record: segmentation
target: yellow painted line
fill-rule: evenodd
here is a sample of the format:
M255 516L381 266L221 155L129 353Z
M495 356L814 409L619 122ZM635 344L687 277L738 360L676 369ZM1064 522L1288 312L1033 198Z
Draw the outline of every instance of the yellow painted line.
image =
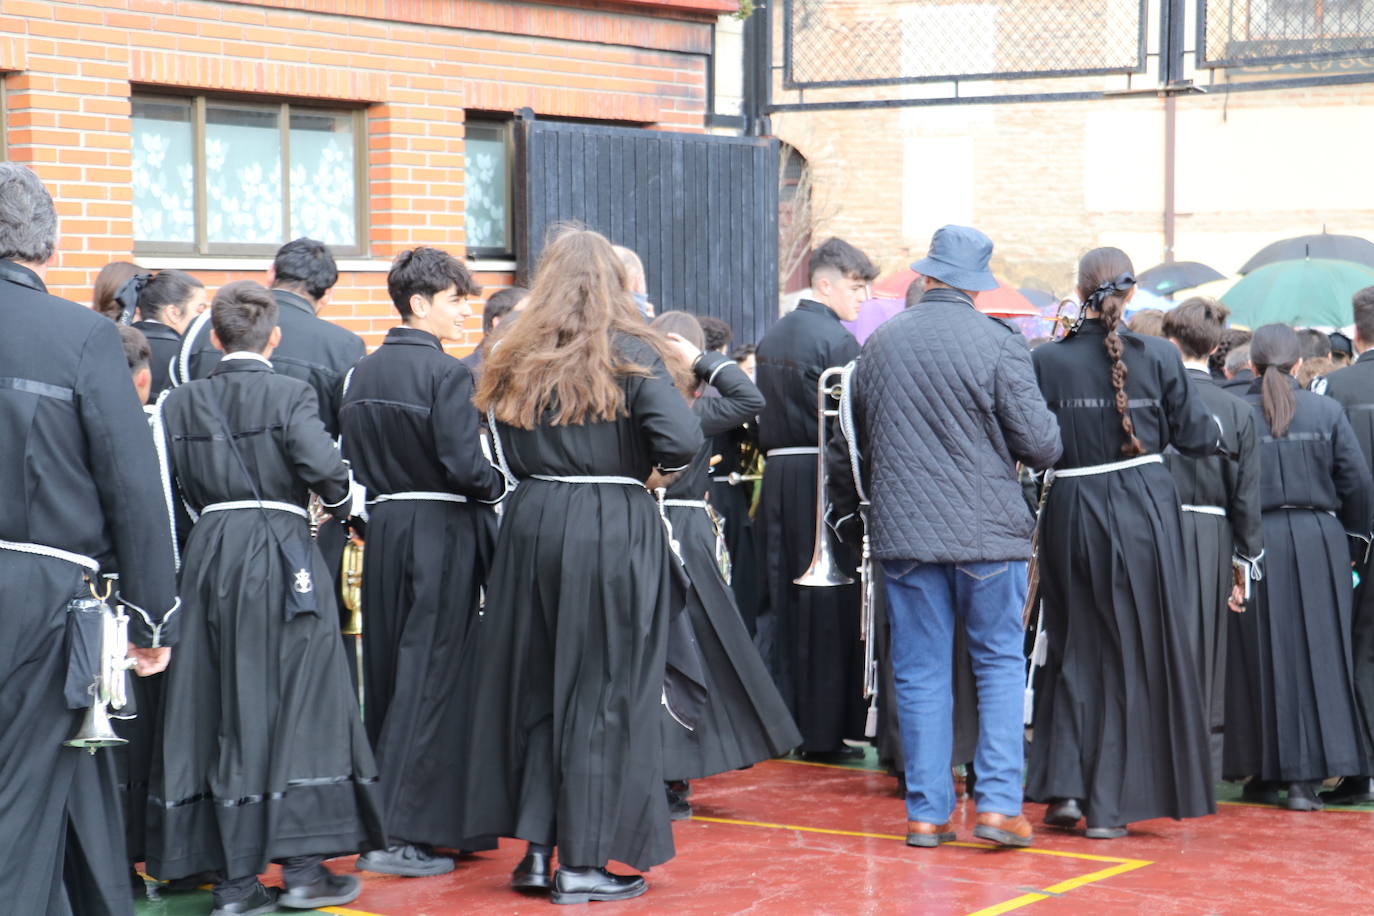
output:
M317 911L335 914L339 916L382 916L382 914L377 914L359 910L342 907L323 907Z
M839 764L835 764L789 758L778 758L767 762L835 769L858 773L876 773L885 774L886 770L882 769Z
M1029 893L1004 902L972 912L969 916L997 916L1042 900L1051 899L1048 895L1037 893Z
M750 821L702 816L694 814L690 821L695 821L764 828L792 830L832 835L904 841L906 835L899 835L852 831L787 824ZM984 843L955 841L944 843L940 845L977 849L993 849L1028 854L1055 856L1090 861L1112 863L1119 866L1130 864L1133 868L1153 864L1149 861L1037 848L999 847Z
M1109 867L1060 882L1036 892L1031 892L974 912L968 916L997 916L1096 882L1152 865L1152 861L1046 849L998 847L986 844L965 842L949 842L941 845L1052 856L1096 862L1111 863ZM694 815L691 820L711 823L798 831L830 835L905 841L905 836L792 825L700 816Z

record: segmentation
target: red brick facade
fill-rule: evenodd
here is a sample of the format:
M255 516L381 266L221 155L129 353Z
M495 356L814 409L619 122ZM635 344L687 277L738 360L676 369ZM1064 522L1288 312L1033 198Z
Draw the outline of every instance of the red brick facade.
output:
M374 346L395 319L383 287L386 262L399 250L422 243L464 253L464 111L509 112L528 106L538 115L573 117L679 130L703 128L714 17L737 8L734 0L615 0L575 3L478 0L0 0L0 71L5 95L7 159L32 166L53 192L62 219L60 252L48 283L60 295L87 303L94 274L108 261L133 258L130 96L135 92L182 91L293 102L329 101L366 108L366 254L349 260L327 316L360 333ZM192 269L211 289L238 277L263 278L259 270L227 272L205 257ZM484 273L479 278L490 287L509 283L509 273Z

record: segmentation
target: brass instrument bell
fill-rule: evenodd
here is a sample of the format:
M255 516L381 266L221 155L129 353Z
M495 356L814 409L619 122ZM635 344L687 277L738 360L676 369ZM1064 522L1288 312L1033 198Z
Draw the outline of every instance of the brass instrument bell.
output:
M361 636L363 623L361 588L363 564L364 543L356 537L351 536L343 548L341 567L341 595L343 603L349 614L348 620L341 633L346 636Z

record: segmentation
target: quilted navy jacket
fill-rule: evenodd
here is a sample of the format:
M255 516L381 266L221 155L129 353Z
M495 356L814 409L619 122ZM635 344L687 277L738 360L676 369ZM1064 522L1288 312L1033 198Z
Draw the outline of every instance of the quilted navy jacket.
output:
M1028 559L1034 521L1015 474L1018 461L1038 469L1052 466L1061 455L1060 431L1039 390L1025 338L1006 325L975 310L966 295L954 290L938 288L926 292L918 304L882 324L865 343L853 375L853 402L862 473L872 506L869 513L871 545L875 558L939 563ZM829 451L831 491L839 507L852 476L837 441Z

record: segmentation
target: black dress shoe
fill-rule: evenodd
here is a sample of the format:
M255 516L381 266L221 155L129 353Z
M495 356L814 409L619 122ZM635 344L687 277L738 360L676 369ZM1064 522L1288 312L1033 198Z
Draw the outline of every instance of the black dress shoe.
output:
M210 916L259 916L277 911L280 889L273 887L265 887L259 884L251 895L244 899L217 906L212 910Z
M551 871L551 854L543 851L528 850L524 857L512 873L512 887L523 890L549 890L553 882Z
M315 909L331 906L343 906L355 900L361 893L361 882L356 876L328 873L309 885L287 889L279 899L279 906L295 909Z
M1071 829L1075 828L1083 815L1077 799L1053 799L1046 811L1043 821L1048 825Z
M1298 811L1320 811L1324 806L1322 801L1318 799L1311 783L1304 782L1294 782L1289 784L1286 806L1289 810Z
M1242 788L1241 801L1250 804L1259 804L1277 806L1281 804L1280 790L1275 782L1253 778Z
M563 866L557 869L550 899L553 904L579 904L595 901L616 901L629 899L642 895L648 888L643 876L625 876L612 874L604 868L571 868Z
M1374 802L1374 777L1360 776L1356 777L1348 776L1343 778L1336 788L1320 793L1320 798L1325 804L1338 805L1354 805Z
M1128 835L1128 830L1126 826L1104 827L1088 827L1085 829L1084 836L1090 839L1108 840L1122 838Z
M446 874L455 868L453 860L445 856L438 856L418 846L407 844L392 846L384 850L375 850L358 857L355 867L360 870L410 877L422 877Z

